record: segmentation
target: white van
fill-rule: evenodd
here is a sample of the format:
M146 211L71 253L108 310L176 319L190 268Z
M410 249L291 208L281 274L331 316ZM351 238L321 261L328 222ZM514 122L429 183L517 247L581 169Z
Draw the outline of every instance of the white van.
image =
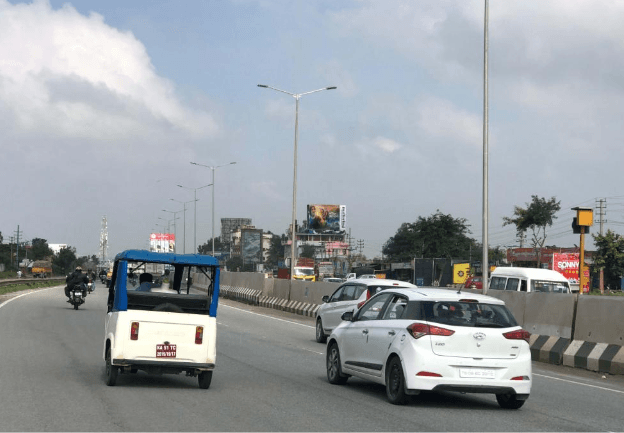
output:
M511 291L534 292L571 293L569 281L561 274L553 270L533 268L511 267L497 267L491 274L489 285L489 290L502 290Z

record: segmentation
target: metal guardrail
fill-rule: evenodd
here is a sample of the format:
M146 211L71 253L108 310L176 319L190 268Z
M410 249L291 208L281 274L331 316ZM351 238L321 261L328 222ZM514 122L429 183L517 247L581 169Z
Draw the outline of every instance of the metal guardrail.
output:
M66 277L50 277L48 278L36 278L4 279L0 280L0 287L9 285L18 284L29 284L46 281L64 282Z

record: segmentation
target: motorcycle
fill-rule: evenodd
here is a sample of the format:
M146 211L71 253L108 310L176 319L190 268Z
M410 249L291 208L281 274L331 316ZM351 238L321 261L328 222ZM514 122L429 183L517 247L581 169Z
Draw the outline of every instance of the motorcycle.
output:
M89 282L87 285L87 290L89 294L93 292L94 288L94 284L93 282Z
M70 290L70 302L73 306L75 310L79 310L78 309L80 305L84 304L87 295L87 291L84 285L74 285Z

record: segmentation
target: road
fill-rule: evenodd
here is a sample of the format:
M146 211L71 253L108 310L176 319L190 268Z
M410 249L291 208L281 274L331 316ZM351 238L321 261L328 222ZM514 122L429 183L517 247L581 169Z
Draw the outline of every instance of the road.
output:
M115 387L105 386L102 349L106 296L106 288L100 285L77 312L65 301L62 287L42 290L15 298L0 307L0 431L423 431L621 431L624 427L624 378L610 376L604 379L601 374L535 363L533 392L524 407L515 412L499 409L494 396L432 393L414 397L406 407L387 404L384 387L351 378L346 386L331 386L325 378L324 347L314 341L313 321L307 318L226 301L221 302L218 313L217 365L210 389L199 390L196 378L172 375L152 376L142 373L120 376Z

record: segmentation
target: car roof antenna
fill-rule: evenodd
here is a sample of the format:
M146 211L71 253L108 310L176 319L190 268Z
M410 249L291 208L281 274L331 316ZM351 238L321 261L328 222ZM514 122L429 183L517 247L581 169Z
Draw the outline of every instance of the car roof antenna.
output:
M457 294L461 294L461 284L460 287L458 289Z

